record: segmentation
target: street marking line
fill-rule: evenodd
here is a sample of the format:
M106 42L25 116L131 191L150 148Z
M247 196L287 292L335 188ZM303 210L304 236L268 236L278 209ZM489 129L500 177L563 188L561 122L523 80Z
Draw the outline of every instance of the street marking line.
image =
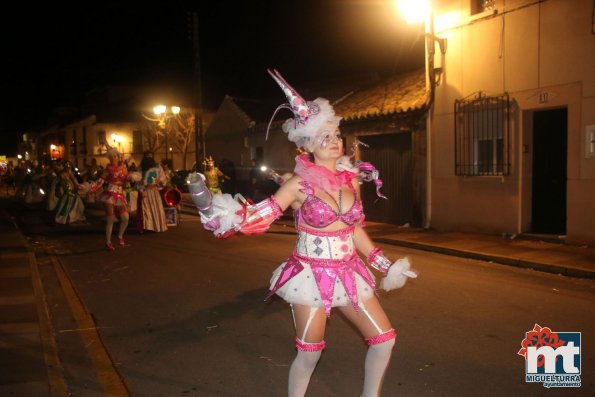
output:
M58 355L58 351L55 339L53 335L47 300L45 294L42 284L34 251L29 251L28 259L31 271L31 276L36 302L37 311L39 319L39 328L44 358L46 365L50 395L53 396L65 396L69 395L64 377L64 371Z
M70 278L67 274L58 258L53 255L50 255L51 260L56 274L61 285L72 314L81 331L80 334L86 348L95 367L98 378L107 396L112 397L129 397L131 395L122 378L116 368L99 334L95 323L92 317L85 307Z
M5 305L31 304L36 303L35 297L31 295L32 296L26 295L28 296L16 296L0 297L0 306Z

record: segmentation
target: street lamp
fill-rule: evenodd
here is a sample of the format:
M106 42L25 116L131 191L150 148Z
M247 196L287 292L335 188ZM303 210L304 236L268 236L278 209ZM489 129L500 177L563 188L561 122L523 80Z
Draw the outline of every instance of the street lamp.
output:
M426 214L425 228L429 228L431 224L432 208L432 164L431 149L432 125L433 121L432 114L432 108L435 96L435 90L444 69L434 67L435 47L436 41L439 46L441 54L445 56L446 50L446 39L437 37L434 31L434 17L432 8L429 0L395 0L402 14L408 23L424 23L425 27L425 49L426 61L425 63L427 76L426 81L429 93L423 108L427 115L426 126Z
M432 8L429 0L396 0L397 5L407 23L414 24L424 23L425 27L425 36L426 40L425 44L426 50L426 61L427 81L429 93L425 106L425 110L430 110L433 104L435 93L435 89L439 82L440 76L442 72L442 68L434 68L435 48L435 43L438 43L442 55L446 54L446 38L436 37L434 29L434 17Z
M180 112L181 108L177 106L170 106L169 110L168 107L160 104L153 108L153 112L157 118L152 118L145 115L142 115L146 118L157 123L159 127L164 135L165 141L165 157L166 161L169 160L169 152L172 152L173 148L169 147L168 142L168 137L169 133L168 129L169 123L171 119L177 117ZM172 160L173 158L173 152L172 154Z

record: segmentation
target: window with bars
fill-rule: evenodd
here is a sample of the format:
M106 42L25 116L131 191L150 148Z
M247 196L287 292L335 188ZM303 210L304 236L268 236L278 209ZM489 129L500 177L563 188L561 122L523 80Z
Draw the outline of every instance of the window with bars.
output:
M487 96L481 92L472 99L455 100L455 175L460 176L494 176L509 175L510 169L510 101L508 93L498 96Z

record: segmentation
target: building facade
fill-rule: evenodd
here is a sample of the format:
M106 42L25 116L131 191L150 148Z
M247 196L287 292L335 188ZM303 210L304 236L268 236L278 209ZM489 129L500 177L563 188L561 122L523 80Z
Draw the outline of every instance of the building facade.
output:
M162 87L150 89L146 87L109 87L88 93L88 102L80 108L60 112L46 129L25 138L35 143L35 159L42 163L57 159L69 160L75 167L83 168L94 159L101 165L107 164L108 160L104 155L106 151L105 142L118 149L128 163L138 165L145 151L151 152L157 161L168 160L174 169L189 169L196 160L197 142L197 137L196 108L180 108L179 113L173 114L168 107L163 115L155 115L149 105L143 105L144 102L160 103L160 99L170 97L175 95L157 95L165 91ZM208 113L202 119L203 131L209 119Z
M430 173L429 179L428 224L435 229L519 234L524 233L558 236L571 243L595 243L595 208L592 198L595 194L595 29L593 21L594 3L590 0L513 0L485 2L463 0L437 1L434 13L435 34L446 41L445 54L435 53L440 78L429 123Z

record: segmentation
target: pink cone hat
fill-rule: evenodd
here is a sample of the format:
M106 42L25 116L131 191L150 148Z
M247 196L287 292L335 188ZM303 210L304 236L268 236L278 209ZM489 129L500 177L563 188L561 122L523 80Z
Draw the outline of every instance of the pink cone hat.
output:
M320 110L319 106L315 103L305 101L296 91L293 87L286 82L286 81L276 69L267 69L267 71L278 84L287 97L289 103L278 106L273 115L267 129L267 133L265 139L268 138L268 131L276 113L281 109L285 108L291 110L294 114L296 126L299 124L306 124L311 116L318 114Z

